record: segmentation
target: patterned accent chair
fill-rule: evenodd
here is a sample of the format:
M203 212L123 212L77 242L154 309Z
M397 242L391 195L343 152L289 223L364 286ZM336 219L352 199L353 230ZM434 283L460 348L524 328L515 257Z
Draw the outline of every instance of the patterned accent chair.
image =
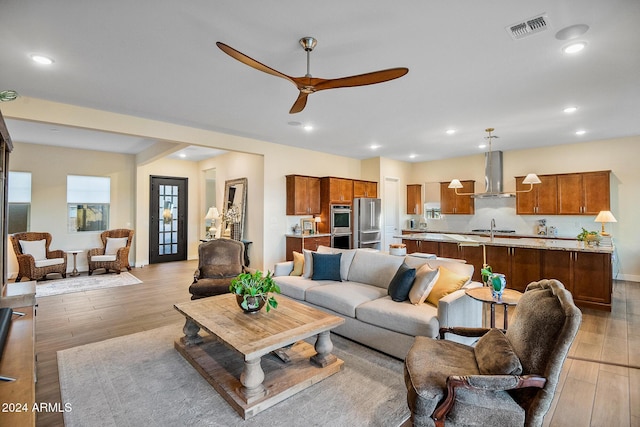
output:
M100 236L104 247L91 249L88 252L88 274L92 275L93 271L98 269L113 270L119 275L123 269L132 270L129 261L129 254L130 248L134 234L134 230L124 229L114 229L102 232Z
M513 321L508 330L473 328L441 328L441 337L448 332L481 337L473 347L442 339L436 340L424 337L417 337L405 360L405 382L408 392L407 396L413 426L463 426L473 425L496 426L541 426L551 404L563 364L581 323L581 313L574 303L571 295L558 280L543 280L529 284L518 304Z
M231 280L241 273L254 271L244 265L244 245L241 241L223 238L213 240L200 244L198 248L199 260L198 268L195 272L193 282L189 288L193 300L228 293Z
M39 280L46 277L50 273L60 273L66 279L67 261L67 254L62 250L50 250L50 245L52 238L51 234L47 232L24 232L22 233L16 233L10 236L14 251L18 262L19 270L15 281L20 282L24 276L31 280Z

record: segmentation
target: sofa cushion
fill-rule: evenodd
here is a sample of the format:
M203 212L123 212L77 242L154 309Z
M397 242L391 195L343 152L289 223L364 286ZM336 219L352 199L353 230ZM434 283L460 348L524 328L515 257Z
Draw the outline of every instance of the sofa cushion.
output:
M341 254L312 253L313 263L313 271L312 280L331 280L341 282L340 265Z
M391 280L404 260L405 258L368 250L357 250L350 268L348 278L349 281L373 285L382 288L387 289Z
M459 262L458 260L450 259L438 259L434 260L427 260L426 264L430 266L431 268L436 269L441 266L445 267L452 272L453 272L462 276L467 276L470 278L472 277L474 272L474 268L473 264L468 264L464 262Z
M412 304L423 304L428 295L437 281L440 271L437 269L433 269L427 264L425 264L418 269L417 270L415 279L408 296Z
M317 250L318 253L331 253L335 254L339 253L342 254L340 271L341 273L341 279L344 281L348 280L348 276L349 270L356 252L356 249L345 249L333 248L321 245L320 245Z
M52 258L50 259L36 260L34 261L35 267L40 268L54 265L63 264L64 262L64 258Z
M427 302L437 307L440 299L445 296L459 289L467 283L470 279L470 277L461 275L454 272L445 267L442 266L438 268L440 271L438 279L426 299Z
M112 262L116 261L117 257L116 255L95 255L91 256L91 261L94 262Z
M128 239L127 237L117 238L113 238L107 237L106 241L107 240L105 248L105 255L110 255L117 254L118 249L125 247L127 243Z
M378 299L386 295L386 289L359 283L351 282L343 282L339 283L334 282L313 287L307 289L305 299L308 302L331 310L343 315L354 318L356 315L356 307L366 302Z
M46 239L34 241L19 240L22 252L24 254L32 255L35 260L42 260L46 259L46 246L45 248Z
M306 290L312 287L320 286L326 284L334 284L334 281L315 281L309 278L305 278L300 276L278 276L273 279L280 288L282 294L298 300L304 301L306 296Z
M492 329L481 337L474 348L474 352L480 373L487 375L520 375L522 372L522 366L509 341L506 337L503 332L498 329Z
M356 318L360 321L374 325L396 332L414 336L427 336L431 338L436 337L439 332L439 324L437 316L437 309L433 306L425 304L417 305L413 305L409 301L401 302L395 302L388 296L358 305L356 309Z
M304 255L301 253L294 251L293 252L293 269L289 275L294 276L300 276L303 274L304 260Z
M388 288L388 293L393 301L400 302L407 300L410 291L416 276L416 269L408 267L404 262L398 269L391 281Z

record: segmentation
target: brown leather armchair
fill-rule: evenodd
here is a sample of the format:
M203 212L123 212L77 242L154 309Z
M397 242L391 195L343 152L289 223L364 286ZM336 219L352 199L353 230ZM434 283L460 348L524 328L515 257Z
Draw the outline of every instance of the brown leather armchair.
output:
M244 244L240 241L228 239L215 239L210 241L200 244L198 248L199 260L198 268L194 274L194 279L189 288L193 300L228 293L231 280L241 273L253 271L244 265Z
M100 236L104 247L91 249L88 252L88 274L92 275L93 271L98 269L113 270L119 275L124 267L130 271L129 254L134 234L134 230L124 229L115 229L102 232Z
M60 273L66 279L67 259L67 254L62 250L49 250L52 238L51 234L47 232L24 232L22 233L16 233L10 236L13 248L17 258L19 269L15 282L20 282L24 276L32 280L38 280L44 278L51 273ZM30 251L23 251L21 241L31 246L34 250ZM44 240L44 245L35 243ZM41 253L34 257L32 254Z
M541 426L545 415L550 407L564 361L581 323L581 313L574 303L571 295L558 280L542 280L529 284L518 304L513 323L506 332L496 329L468 328L441 328L441 341L423 337L417 337L405 360L405 382L408 391L407 398L413 426L460 426L464 425L521 426ZM472 347L442 339L445 333L456 333L467 336L481 336L478 342Z

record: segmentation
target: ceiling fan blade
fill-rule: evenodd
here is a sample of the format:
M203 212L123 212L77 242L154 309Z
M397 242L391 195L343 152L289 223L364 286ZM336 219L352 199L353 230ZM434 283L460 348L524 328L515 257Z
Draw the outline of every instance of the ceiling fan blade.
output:
M408 68L400 67L402 68L397 68L382 70L364 74L334 79L328 79L315 85L315 91L336 88L361 86L380 83L396 79L403 76L409 72Z
M300 112L305 108L307 101L308 93L302 92L301 90L298 97L291 108L289 112L290 114L294 114Z
M297 85L293 78L263 64L227 45L221 42L216 42L216 45L224 52L233 58L253 68L258 70L287 80Z

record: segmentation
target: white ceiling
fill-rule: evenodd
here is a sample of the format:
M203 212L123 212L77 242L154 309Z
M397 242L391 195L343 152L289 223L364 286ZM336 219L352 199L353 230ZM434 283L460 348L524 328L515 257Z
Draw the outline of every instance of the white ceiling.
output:
M186 2L147 0L75 1L3 0L0 16L0 90L11 89L28 96L212 130L357 158L381 156L400 160L421 161L479 153L487 127L496 127L493 149L504 150L640 135L640 0L544 0L532 1L494 0L408 1L398 2L374 0L303 2L289 0L220 2L192 0ZM394 67L409 67L408 76L378 85L330 90L311 94L305 111L294 115L287 114L298 93L291 83L243 65L220 51L214 44L218 40L287 75L302 76L306 71L306 58L297 40L304 36L314 36L319 42L311 57L311 72L314 77L334 78ZM6 120L14 141L77 146L93 149L136 153L155 141L118 135L86 135L87 130L59 129L67 138L50 131L52 125ZM544 13L550 27L545 31L514 42L504 27ZM555 38L557 31L574 24L586 24L591 28L578 39L588 42L586 50L570 56L560 50L569 42ZM56 62L48 68L31 62L30 55L37 53L52 57ZM288 123L294 121L315 126L311 133ZM572 104L579 109L568 115L561 110ZM450 127L458 130L452 136L444 134ZM375 151L368 148L372 143L381 146ZM581 136L574 135L580 128L587 132Z

